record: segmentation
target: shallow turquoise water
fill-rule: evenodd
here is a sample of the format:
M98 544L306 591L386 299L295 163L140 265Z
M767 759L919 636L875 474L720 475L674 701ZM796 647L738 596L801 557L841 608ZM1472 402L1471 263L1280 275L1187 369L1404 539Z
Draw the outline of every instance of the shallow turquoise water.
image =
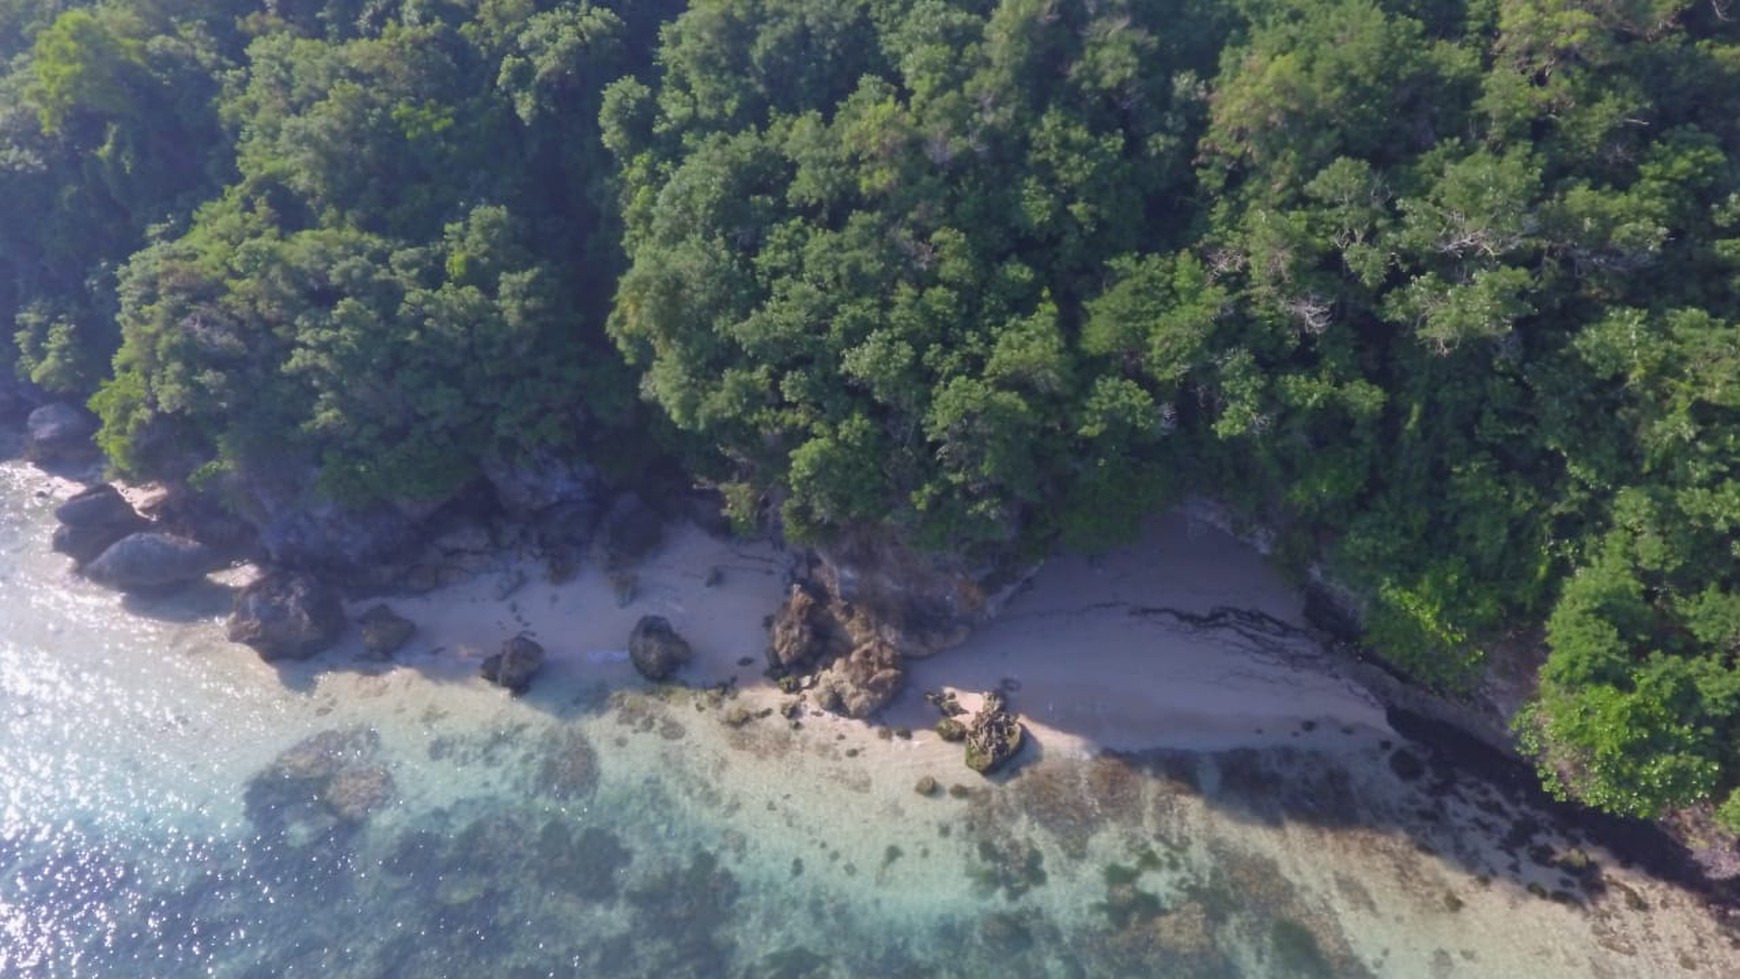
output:
M1045 757L1001 784L969 778L900 738L841 740L821 720L798 732L773 719L724 724L727 702L701 693L582 683L517 702L414 652L399 669L339 662L275 671L217 636L223 589L130 606L65 574L63 560L45 553L50 500L36 495L41 477L7 463L0 497L0 974L9 977L645 977L1657 975L1677 948L1676 973L1722 975L1736 960L1718 933L1670 891L1649 891L1650 914L1632 913L1521 851L1572 844L1545 829L1500 851L1491 842L1530 817L1492 789L1443 776L1400 778L1390 764L1393 746L1352 742L1335 730L1302 732L1298 748L1132 757ZM919 797L914 778L935 772L946 791Z

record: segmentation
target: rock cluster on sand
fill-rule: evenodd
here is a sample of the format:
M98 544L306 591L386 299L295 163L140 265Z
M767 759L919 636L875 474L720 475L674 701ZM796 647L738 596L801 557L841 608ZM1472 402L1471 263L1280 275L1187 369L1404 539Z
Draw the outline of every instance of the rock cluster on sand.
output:
M990 774L1020 752L1024 739L1024 732L1017 716L1008 710L1004 696L994 691L984 695L983 704L967 726L965 761L968 767L982 774Z
M79 568L94 560L112 545L128 535L144 530L150 524L133 508L113 485L100 482L80 492L59 505L53 513L59 524L54 533L52 547L55 552L70 556Z
M770 627L769 661L774 676L814 673L817 704L852 717L867 717L890 702L903 684L906 658L922 657L965 640L974 627L988 620L1023 577L1023 569L1010 560L970 566L956 559L924 554L900 542L895 535L861 526L841 535L825 548L811 552Z
M693 653L688 642L676 632L664 617L649 615L639 619L632 631L628 643L630 659L638 672L649 680L660 681L665 679L678 668L689 661Z
M384 604L377 604L366 611L357 619L365 650L371 655L378 657L387 657L405 645L415 632L416 625Z
M121 591L144 592L173 588L194 581L223 566L222 558L209 547L192 539L158 531L144 530L126 535L106 548L82 569L87 578L98 583Z
M522 633L504 641L500 651L486 658L481 665L480 674L483 678L516 694L524 692L528 687L532 677L541 667L545 658L545 648Z
M344 632L347 622L341 600L336 592L316 579L297 573L273 572L261 577L238 593L228 624L228 636L231 641L244 643L255 649L266 660L305 659L332 646Z
M943 741L964 743L966 766L981 774L988 774L1003 766L1021 751L1025 738L1025 732L1017 716L1010 710L1003 694L994 691L984 694L980 709L964 722L958 719L966 714L953 692L926 692L924 699L943 715L934 729Z
M818 705L852 717L867 717L891 701L899 690L904 680L901 658L895 647L882 639L874 637L854 646L848 654L836 658L816 677L815 694Z

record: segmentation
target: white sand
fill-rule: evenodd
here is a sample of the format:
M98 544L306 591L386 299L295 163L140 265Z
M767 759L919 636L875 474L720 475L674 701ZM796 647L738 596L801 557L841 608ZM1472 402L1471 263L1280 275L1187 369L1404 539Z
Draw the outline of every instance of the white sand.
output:
M1302 727L1388 732L1382 708L1366 690L1336 674L1332 663L1309 637L1282 632L1270 641L1227 626L1201 628L1160 609L1201 616L1220 608L1256 611L1298 628L1299 601L1261 557L1223 532L1175 514L1153 521L1137 544L1094 559L1065 554L1050 561L992 624L962 646L913 664L909 685L916 690L947 688L966 693L1013 687L1010 700L1042 744L1060 750L1175 748L1210 750L1285 742L1300 736ZM917 724L929 721L928 706L909 694L890 713L891 723Z
M1304 727L1387 732L1382 709L1364 689L1335 674L1329 660L1306 637L1282 635L1260 644L1232 627L1195 627L1157 608L1203 616L1220 607L1255 610L1296 625L1299 601L1260 556L1218 530L1175 515L1155 521L1137 545L1103 557L1061 556L1050 561L994 622L960 647L911 663L907 689L876 722L923 732L938 715L919 695L925 690L954 689L970 709L981 692L1004 688L1042 749L1072 753L1166 747L1207 750L1296 740ZM530 696L545 686L638 684L625 653L627 635L642 614L663 615L691 642L697 656L680 678L699 687L734 679L757 706L780 697L765 678L766 619L782 598L785 556L767 543L720 541L688 525L672 529L665 547L635 570L636 599L620 608L608 575L590 564L572 581L552 586L530 562L424 596L389 603L420 626L405 658L421 671L459 679L514 633L524 630L545 646L550 657ZM508 575L527 578L505 601L497 597ZM721 583L704 585L712 568L721 569ZM868 726L842 724L862 737ZM344 652L361 653L355 636Z

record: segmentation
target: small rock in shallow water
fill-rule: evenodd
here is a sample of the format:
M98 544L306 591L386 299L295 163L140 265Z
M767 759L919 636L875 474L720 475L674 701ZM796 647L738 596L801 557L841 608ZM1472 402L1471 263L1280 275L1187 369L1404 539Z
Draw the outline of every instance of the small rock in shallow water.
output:
M915 792L921 796L930 797L935 796L939 790L939 785L936 779L932 776L927 775L921 777L917 782L915 786Z
M346 822L359 822L371 812L390 800L394 792L394 781L385 766L375 764L346 769L333 776L321 793L322 802L340 819Z

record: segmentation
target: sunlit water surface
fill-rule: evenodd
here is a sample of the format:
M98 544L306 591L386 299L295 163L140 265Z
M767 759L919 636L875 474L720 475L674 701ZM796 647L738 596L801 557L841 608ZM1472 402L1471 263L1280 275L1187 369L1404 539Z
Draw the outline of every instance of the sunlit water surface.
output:
M1299 749L1125 758L1046 758L1001 784L942 767L900 738L843 741L772 718L725 724L729 704L702 694L584 685L520 702L413 651L402 668L333 661L278 671L222 640L223 588L130 605L74 578L47 548L52 503L41 474L9 462L0 468L0 969L5 977L353 977L1444 976L1733 975L1733 949L1673 891L1610 885L1559 860L1571 845L1490 788L1395 764L1395 745L1338 743L1336 731L1302 732ZM913 791L924 773L942 781L934 798Z

